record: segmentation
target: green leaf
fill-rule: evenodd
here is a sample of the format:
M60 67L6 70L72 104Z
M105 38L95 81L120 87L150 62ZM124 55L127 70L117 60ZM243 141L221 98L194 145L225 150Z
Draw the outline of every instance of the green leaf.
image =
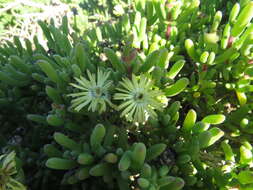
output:
M183 123L183 125L182 129L184 132L188 132L191 131L191 130L195 124L197 118L197 114L196 113L192 108L187 114Z
M211 115L207 116L202 119L202 122L215 125L223 123L225 120L225 116L221 114L217 114L215 115Z
M51 158L47 160L46 165L48 168L60 170L67 170L75 168L77 165L77 163L75 161L66 159L58 158Z
M211 133L211 138L209 142L208 146L211 146L212 145L222 137L224 136L224 132L218 128L216 127L213 128L208 131Z
M160 55L160 51L156 50L154 51L150 54L147 56L146 60L140 68L139 71L140 72L144 73L149 71L153 66L156 66L158 61L159 61Z
M60 80L59 76L56 71L51 64L44 60L39 60L36 62L42 70L53 82L58 83Z
M204 148L208 147L209 143L209 142L212 137L211 133L209 131L205 131L201 133L200 133L198 137L200 148Z
M138 178L137 183L138 181L138 183L141 188L145 188L149 187L150 183L147 179L143 178Z
M244 146L241 146L240 149L240 163L243 164L248 164L252 163L253 159L253 155L251 150Z
M165 88L164 93L165 91L165 95L171 97L176 95L183 91L189 83L189 80L186 78L182 78L180 79L174 84Z
M253 181L253 171L245 170L247 171L241 171L238 176L237 178L241 184L251 184Z
M183 67L185 63L185 60L180 60L178 61L173 65L169 71L166 76L170 78L170 79L174 79Z

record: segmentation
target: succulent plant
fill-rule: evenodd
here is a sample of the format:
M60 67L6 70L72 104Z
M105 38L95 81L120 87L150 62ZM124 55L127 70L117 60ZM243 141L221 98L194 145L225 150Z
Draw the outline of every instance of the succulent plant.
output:
M66 17L63 17L61 26L56 26L53 21L49 23L38 21L46 40L45 46L35 37L33 41L26 40L24 43L17 37L0 47L0 79L1 135L0 141L1 151L14 150L23 162L23 167L27 177L25 184L32 189L60 188L83 189L139 189L143 190L218 189L226 190L233 189L252 189L252 183L252 111L252 34L252 1L244 0L236 3L221 1L177 1L171 0L95 1L91 0L83 2L82 6L88 8L84 11L90 22L83 33L78 33L78 28L71 29ZM5 182L12 178L0 176Z

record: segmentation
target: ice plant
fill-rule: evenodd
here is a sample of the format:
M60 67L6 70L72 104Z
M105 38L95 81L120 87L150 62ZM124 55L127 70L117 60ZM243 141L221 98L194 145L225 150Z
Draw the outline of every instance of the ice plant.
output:
M87 71L88 79L83 78L85 77L80 76L80 78L75 78L75 80L79 83L77 84L71 83L71 86L81 90L81 92L74 93L67 95L75 99L71 100L72 105L71 107L75 109L77 111L79 111L86 106L89 105L88 110L90 110L93 112L97 111L100 113L104 112L106 109L106 104L107 104L111 105L110 98L110 94L109 96L108 90L112 84L112 81L108 80L109 75L110 77L110 72L104 72L98 69L97 73L97 77L95 74L91 74L90 71Z
M162 92L161 92L157 90L153 89L153 85L152 81L143 75L138 76L132 75L132 80L127 79L129 78L124 78L120 83L122 87L123 88L116 88L119 92L114 95L114 99L116 100L120 100L124 101L118 106L119 110L123 110L121 114L121 117L126 116L131 120L141 123L146 121L149 116L152 117L156 117L157 113L153 110L156 110L154 109L161 110L163 105L162 104L158 99L158 97L162 95Z

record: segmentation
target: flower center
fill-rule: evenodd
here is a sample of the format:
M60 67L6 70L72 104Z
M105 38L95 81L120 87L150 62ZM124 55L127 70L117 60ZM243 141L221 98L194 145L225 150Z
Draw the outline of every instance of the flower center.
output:
M95 90L96 95L99 96L101 95L101 91L100 87L97 87Z
M92 96L97 98L102 96L102 92L103 93L101 88L99 87L97 87L91 90L91 92Z
M100 98L107 97L106 91L105 93L103 89L104 88L98 87L94 87L96 88L91 89L90 93L92 94L90 95L96 98Z
M134 98L136 101L141 100L142 100L144 96L143 93L136 93L134 97Z

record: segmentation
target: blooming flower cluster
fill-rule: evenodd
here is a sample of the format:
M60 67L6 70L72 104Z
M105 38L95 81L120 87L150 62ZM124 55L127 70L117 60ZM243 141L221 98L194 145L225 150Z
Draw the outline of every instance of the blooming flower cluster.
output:
M124 78L119 83L120 87L115 89L118 91L113 97L114 100L119 100L121 102L117 109L122 111L121 116L122 117L126 116L130 121L142 123L146 121L150 117L157 117L155 110L162 110L163 105L159 99L163 94L161 91L154 89L152 80L147 77L143 75L138 76L132 75L132 79ZM86 106L93 112L97 111L101 113L106 111L106 105L111 105L109 106L114 107L111 101L111 96L109 91L112 86L112 81L108 80L111 72L104 72L98 69L96 76L89 71L87 72L88 80L81 76L80 78L74 78L79 84L71 83L72 86L82 91L81 92L73 93L68 95L75 99L72 100L72 107L77 111L79 111Z

